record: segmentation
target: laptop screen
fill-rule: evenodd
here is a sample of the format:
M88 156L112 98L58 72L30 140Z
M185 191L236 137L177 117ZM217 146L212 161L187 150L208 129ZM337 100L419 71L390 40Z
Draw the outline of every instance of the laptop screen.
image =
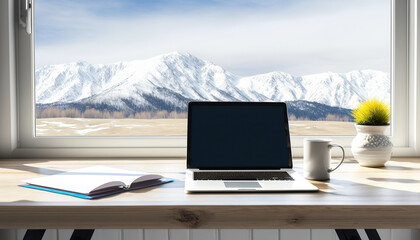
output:
M190 102L188 112L188 131L187 168L210 169L268 169L291 168L292 164L288 123L287 112L285 103L261 103L239 102Z

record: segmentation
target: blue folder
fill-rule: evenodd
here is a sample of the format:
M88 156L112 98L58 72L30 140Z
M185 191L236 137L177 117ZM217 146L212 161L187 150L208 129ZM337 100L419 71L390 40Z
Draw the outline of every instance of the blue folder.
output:
M154 182L150 184L141 186L142 187L137 187L126 189L121 188L121 189L106 193L94 195L88 195L77 193L60 190L43 187L32 185L25 184L19 185L18 186L35 189L51 192L61 194L67 195L84 199L95 199L124 192L134 190L145 188L162 184L174 181L173 179L159 179L159 181Z

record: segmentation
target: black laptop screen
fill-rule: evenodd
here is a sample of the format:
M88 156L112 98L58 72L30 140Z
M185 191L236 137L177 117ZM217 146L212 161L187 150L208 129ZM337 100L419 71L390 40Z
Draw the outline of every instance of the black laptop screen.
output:
M189 105L188 128L188 143L187 164L188 168L211 169L275 169L292 167L286 105L283 103L233 103L199 102L191 102Z

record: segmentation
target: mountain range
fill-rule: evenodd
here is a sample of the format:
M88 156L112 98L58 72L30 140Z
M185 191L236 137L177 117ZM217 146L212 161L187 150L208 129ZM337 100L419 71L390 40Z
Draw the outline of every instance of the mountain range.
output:
M374 70L359 70L346 73L334 73L330 72L301 76L295 76L282 72L273 72L245 77L240 77L227 71L220 66L187 53L174 52L143 60L139 60L109 64L90 64L86 62L78 62L67 64L47 65L36 70L35 75L36 103L39 108L55 107L66 108L75 108L82 110L89 108L95 108L99 110L135 112L144 111L172 110L186 111L188 102L193 100L208 101L283 101L288 102L290 112L306 114L308 109L314 108L314 115L318 112L334 114L340 112L346 115L350 114L350 108L354 108L359 102L374 97L385 100L390 99L390 79L388 73Z

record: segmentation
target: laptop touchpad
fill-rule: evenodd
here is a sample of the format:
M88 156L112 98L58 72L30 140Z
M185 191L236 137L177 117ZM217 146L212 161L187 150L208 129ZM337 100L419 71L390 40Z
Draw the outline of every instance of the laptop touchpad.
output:
M261 188L261 185L257 182L224 182L226 188Z

